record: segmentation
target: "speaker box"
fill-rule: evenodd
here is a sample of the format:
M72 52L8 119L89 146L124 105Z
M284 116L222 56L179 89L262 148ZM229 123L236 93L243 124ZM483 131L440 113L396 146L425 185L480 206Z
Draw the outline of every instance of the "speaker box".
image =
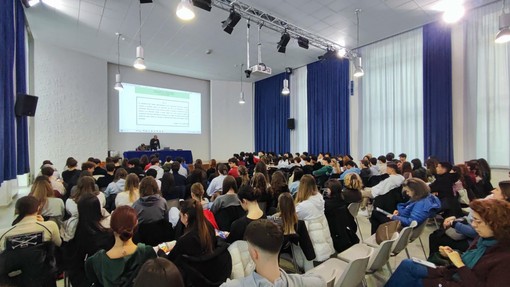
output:
M295 119L293 118L289 118L287 121L287 128L292 130L295 129Z
M30 95L24 94L17 94L15 106L15 115L18 116L33 116L35 115L38 99L38 97Z

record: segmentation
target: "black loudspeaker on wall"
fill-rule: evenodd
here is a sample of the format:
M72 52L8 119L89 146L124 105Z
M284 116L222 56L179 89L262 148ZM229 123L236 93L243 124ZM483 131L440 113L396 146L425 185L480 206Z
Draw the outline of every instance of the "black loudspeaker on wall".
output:
M17 94L15 106L15 115L18 116L33 116L35 115L38 99L38 97L30 95L24 94Z
M293 118L289 118L287 121L287 128L292 130L295 129L295 119Z

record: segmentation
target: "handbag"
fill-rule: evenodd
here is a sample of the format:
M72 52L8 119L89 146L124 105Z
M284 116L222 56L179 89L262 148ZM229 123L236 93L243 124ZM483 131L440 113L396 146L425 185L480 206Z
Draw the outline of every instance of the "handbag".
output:
M396 220L387 222L380 225L376 231L376 236L375 234L377 244L381 244L384 241L391 239L394 233L399 229L400 225L400 221Z

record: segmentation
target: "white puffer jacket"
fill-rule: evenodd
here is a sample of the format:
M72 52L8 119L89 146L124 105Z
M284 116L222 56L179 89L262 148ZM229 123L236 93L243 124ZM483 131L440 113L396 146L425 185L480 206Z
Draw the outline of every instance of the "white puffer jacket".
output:
M252 273L255 269L255 265L250 256L248 249L248 245L246 241L238 240L231 244L228 248L230 254L232 259L232 271L230 279L239 279L247 276Z
M315 261L324 261L328 259L335 251L332 240L327 220L324 214L314 219L304 220L316 255Z

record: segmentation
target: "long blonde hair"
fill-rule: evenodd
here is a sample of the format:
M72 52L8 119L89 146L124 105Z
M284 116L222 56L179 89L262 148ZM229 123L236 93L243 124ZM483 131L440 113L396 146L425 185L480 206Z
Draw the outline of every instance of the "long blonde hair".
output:
M296 205L297 204L308 199L310 196L314 195L318 192L315 180L313 176L308 174L305 174L300 180L299 188L297 194L295 201Z
M125 191L128 192L129 196L129 201L132 202L136 201L139 197L139 179L137 175L133 173L131 173L127 175L125 185Z
M295 205L293 201L292 197L289 192L285 192L280 195L278 199L278 203L279 215L282 221L282 228L285 236L286 235L292 234L296 233L295 229L295 225L298 223L298 219L297 214L295 210Z
M47 177L43 175L42 176L38 176L35 180L33 184L30 192L29 195L34 197L38 200L39 204L40 207L43 208L47 202L47 198L52 197L54 197L54 192L48 177Z

